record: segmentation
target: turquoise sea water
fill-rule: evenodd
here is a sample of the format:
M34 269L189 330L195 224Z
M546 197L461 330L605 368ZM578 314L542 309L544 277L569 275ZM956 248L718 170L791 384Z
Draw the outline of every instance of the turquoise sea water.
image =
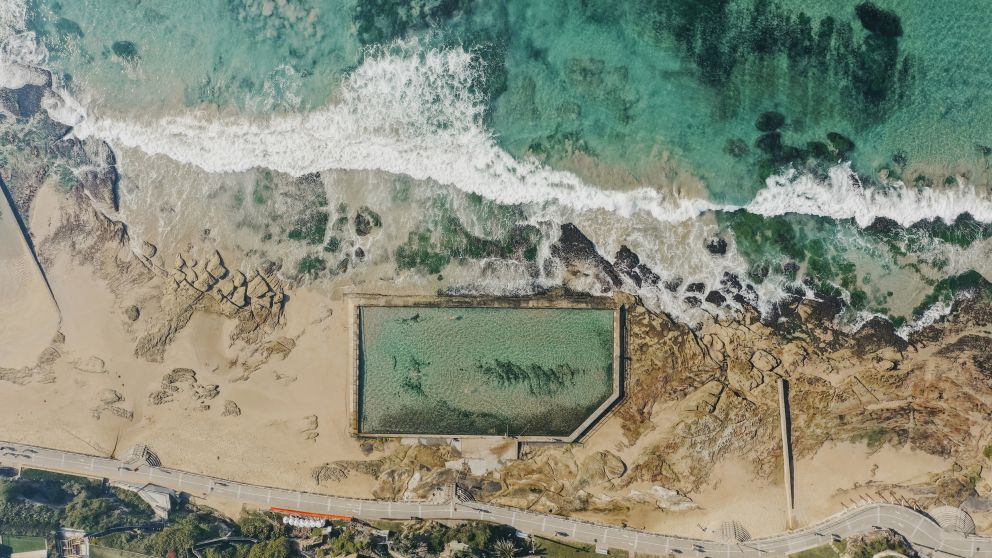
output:
M613 392L613 310L583 309L438 308L382 307L367 306L360 309L362 358L360 369L360 429L361 433L568 436Z
M729 273L766 298L785 292L836 297L857 312L888 316L899 323L920 318L935 301L948 299L947 282L974 269L986 277L992 212L992 72L985 58L992 33L992 6L980 1L880 0L875 2L786 0L479 1L471 0L217 0L167 2L162 0L30 0L27 26L49 53L47 64L87 112L83 125L113 144L203 167L207 173L268 167L296 175L317 171L384 169L422 190L433 179L453 189L437 198L459 208L456 216L429 211L396 197L376 211L405 214L406 221L384 247L399 270L430 277L500 260L532 274L528 290L554 284L556 275L543 261L559 222L580 221L606 257L627 244L675 290L639 285L664 310L680 316L706 302L684 289L695 282L734 298L721 284ZM281 256L314 274L344 269L325 254L293 250ZM769 209L767 178L791 171L798 181ZM857 186L844 190L831 181L830 168L849 161ZM479 199L495 200L516 223L501 223L498 234L484 224L493 209ZM717 236L731 244L726 258L712 258L702 239ZM174 189L176 180L157 172L140 180L147 188ZM331 234L317 226L312 245L331 247ZM301 120L265 127L285 115L301 115ZM577 174L566 180L547 171L565 169ZM866 200L874 193L889 195L893 203ZM212 197L216 192L190 190L185 196ZM920 200L914 208L898 201L907 197ZM705 204L732 206L707 213ZM944 191L944 199L917 194ZM369 190L378 204L383 192Z
M362 61L364 48L406 37L420 37L424 45L474 48L488 65L488 122L500 143L516 155L537 154L553 162L572 148L584 149L610 163L635 168L661 150L671 150L705 180L715 199L743 203L762 183L754 178L755 120L762 111L776 110L785 115L784 141L803 145L835 130L855 140L854 160L867 172L892 165L892 155L901 152L906 163L955 165L982 158L975 146L992 143L992 70L984 63L992 13L985 3L894 0L878 3L899 16L902 32L889 47L873 46L855 11L856 2L768 2L753 0L694 2L470 2L237 1L163 2L37 0L32 23L51 53L52 65L103 103L121 111L147 110L177 103L192 107L205 103L256 111L312 109L328 102L341 78ZM751 154L738 159L724 152L728 141L738 138L749 144ZM864 90L890 78L893 83L878 86L887 99L866 104ZM850 79L862 57L874 75ZM831 18L836 31L822 40L823 18ZM796 38L802 17L808 17L808 37ZM709 48L720 54L708 57L687 51ZM827 39L822 62L815 50Z

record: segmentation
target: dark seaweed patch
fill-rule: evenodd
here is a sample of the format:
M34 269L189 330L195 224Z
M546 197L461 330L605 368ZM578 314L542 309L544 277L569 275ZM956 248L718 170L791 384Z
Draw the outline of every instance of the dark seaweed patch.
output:
M778 58L787 62L788 77L782 83L794 84L796 79L812 82L828 79L840 84L832 104L847 110L849 116L859 121L882 117L891 106L890 101L902 96L912 80L914 65L909 58L900 54L898 39L902 34L900 19L894 12L881 9L869 2L858 5L854 14L866 32L859 42L849 23L827 16L815 24L807 13L786 8L771 0L756 0L743 4L726 0L643 0L638 11L648 22L648 26L661 41L672 37L686 58L693 62L700 80L722 92L729 106L741 106L740 92L743 87L755 92L772 91L763 82L768 76L761 70L767 61ZM810 113L823 109L823 98L810 94L805 101ZM761 131L771 131L778 128L768 125ZM863 112L866 107L875 108L873 112Z
M426 2L414 0L371 0L357 3L353 16L359 41L366 45L387 43L412 31L422 30L454 17L471 9L472 0L441 0L437 2Z
M112 44L111 49L114 55L118 56L126 62L133 63L139 59L138 47L132 41L117 41Z
M488 383L504 388L525 385L532 396L552 396L567 388L575 387L577 375L588 373L586 371L573 368L568 365L562 365L555 367L543 367L537 364L523 365L497 359L490 363L477 363L477 369Z

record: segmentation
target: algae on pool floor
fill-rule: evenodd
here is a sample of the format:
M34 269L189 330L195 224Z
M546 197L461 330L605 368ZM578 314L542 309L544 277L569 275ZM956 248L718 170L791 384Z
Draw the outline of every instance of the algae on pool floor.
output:
M583 308L520 308L363 306L359 309L361 352L359 362L358 426L359 434L492 435L565 437L571 434L614 393L614 309Z

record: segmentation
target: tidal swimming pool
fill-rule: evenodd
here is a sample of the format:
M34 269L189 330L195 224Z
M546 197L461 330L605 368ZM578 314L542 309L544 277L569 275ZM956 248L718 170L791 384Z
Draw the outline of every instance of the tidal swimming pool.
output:
M566 438L588 424L586 420L617 396L615 361L617 311L612 308L522 308L374 306L364 305L357 308L358 345L357 380L357 430L360 435L513 436Z

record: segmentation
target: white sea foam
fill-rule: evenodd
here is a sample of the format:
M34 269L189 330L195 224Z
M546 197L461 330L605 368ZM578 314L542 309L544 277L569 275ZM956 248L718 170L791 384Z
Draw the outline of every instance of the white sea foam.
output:
M944 318L946 316L950 314L954 307L952 303L940 301L928 307L920 317L912 323L901 326L895 333L904 339L909 339L909 336L916 332L920 331ZM966 293L958 298L960 300L971 298Z
M15 89L29 84L40 85L47 83L48 73L38 68L47 58L47 52L36 41L34 33L26 29L27 9L26 0L4 0L0 5L0 87Z
M477 74L477 59L463 49L420 50L408 45L401 53L373 52L342 84L335 103L320 110L304 114L285 114L262 118L193 113L145 121L89 117L76 126L77 137L98 136L114 145L136 147L150 154L160 154L215 172L246 170L253 167L265 167L295 175L330 169L379 170L433 180L506 204L555 202L579 210L605 209L627 216L643 210L659 220L673 222L687 220L719 207L705 200L669 197L649 187L620 193L587 185L571 173L553 170L536 162L517 160L498 146L491 133L480 124L485 104L471 83Z
M573 173L558 171L531 160L517 160L499 146L495 137L482 124L486 101L472 84L478 75L478 60L464 49L430 50L408 44L372 53L340 85L332 105L304 114L279 114L266 117L201 111L144 120L89 115L76 124L75 135L99 137L112 145L135 148L152 155L160 155L213 172L234 172L264 167L294 175L327 170L378 170L437 182L505 204L529 204L546 210L539 213L578 223L608 258L623 242L639 253L644 261L669 278L677 276L706 283L708 289L718 288L724 273L739 274L748 264L732 249L725 257L715 258L706 253L698 234L686 231L703 224L695 220L706 211L742 209L698 199L683 198L645 187L629 191L609 190L585 183ZM938 216L948 222L968 210L978 219L992 221L992 204L973 188L964 185L923 191L897 184L883 190L864 190L854 176L848 163L833 167L825 181L793 172L771 178L745 210L766 216L801 213L854 220L865 227L877 217L887 217L905 225ZM683 299L686 293L672 293L660 288L640 289L642 296L659 308L690 320L695 311ZM772 278L757 287L760 305L767 306L782 295L783 280ZM622 222L597 213L606 210L639 223L639 234L616 238ZM65 107L66 119L78 118L79 108ZM605 232L595 222L611 223Z
M819 180L811 176L793 171L768 178L766 185L745 208L750 212L766 216L799 213L842 219L853 218L862 228L870 225L876 218L885 217L905 227L922 220L940 218L949 224L966 211L979 221L992 222L992 199L976 190L973 186L958 182L955 186L932 188L915 188L898 181L884 188L864 188L847 162L830 168L828 180Z
M100 138L114 146L135 148L151 155L160 155L212 172L234 172L264 167L294 175L327 170L378 170L437 182L505 204L529 204L573 215L604 210L623 216L670 225L691 222L707 211L742 209L705 200L669 195L649 186L627 191L610 190L588 184L572 173L555 170L532 160L518 160L499 147L496 137L482 125L486 101L474 83L480 74L478 59L465 49L429 50L409 42L374 52L339 85L332 104L310 113L263 116L195 110L169 116L141 118L91 114L67 95L46 95L45 106L52 118L74 127L75 136ZM770 178L752 202L742 208L766 216L801 213L856 220L863 227L884 216L905 225L936 217L951 221L966 210L979 220L992 221L992 202L969 185L923 190L897 184L887 189L863 189L847 163L832 168L826 181L793 172ZM687 276L706 277L714 288L722 273L739 271L747 263L735 257L712 258L698 247L676 251L658 240L634 247L644 259L672 276L683 275L682 263L700 262ZM18 53L17 64L44 62L44 51L32 46L35 38L23 26L23 0L16 9L0 17L0 26L14 31L0 33L0 42ZM780 285L768 281L759 290L763 301L773 300ZM666 308L683 304L680 295L662 293ZM596 244L613 245L600 235L592 235ZM657 252L684 254L678 259L658 256Z
M493 135L481 123L486 101L472 84L478 73L478 60L464 49L426 50L407 44L372 53L341 85L335 103L314 112L263 117L196 112L148 120L120 119L110 116L85 118L75 126L79 137L96 136L118 146L136 147L150 154L159 154L215 172L242 171L254 167L265 167L295 175L330 169L379 170L432 180L506 204L560 204L579 211L606 209L627 217L641 211L664 223L690 220L707 211L740 209L703 200L669 196L650 186L622 192L588 185L572 173L555 170L531 160L518 160L499 147ZM767 185L745 209L764 216L799 213L854 220L865 227L877 217L887 217L904 225L937 217L951 221L966 210L982 221L992 221L992 202L967 184L948 188L918 189L899 184L885 189L863 189L846 163L831 168L828 181L793 172L769 178ZM77 112L59 119L74 125L79 118Z

